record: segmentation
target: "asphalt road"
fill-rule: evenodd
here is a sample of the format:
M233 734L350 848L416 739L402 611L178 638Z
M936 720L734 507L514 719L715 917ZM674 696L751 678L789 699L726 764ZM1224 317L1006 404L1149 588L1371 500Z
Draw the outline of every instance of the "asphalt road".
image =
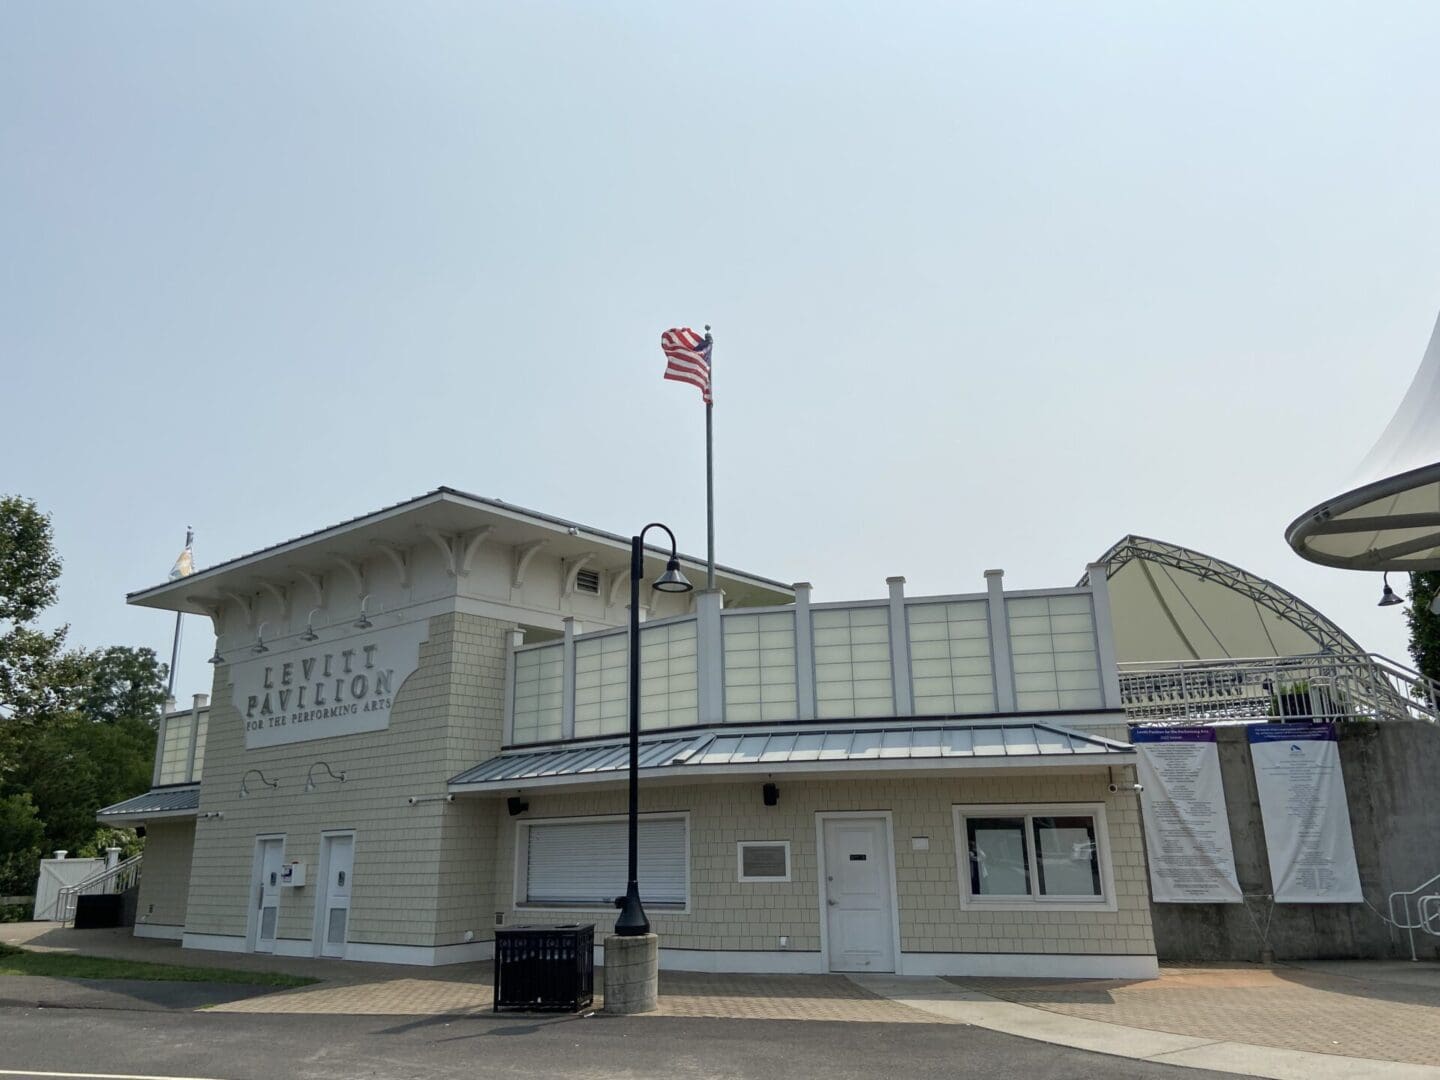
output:
M870 1078L1012 1080L1218 1080L1223 1074L1143 1063L1038 1043L967 1026L658 1018L536 1018L512 1016L411 1018L259 1015L101 1008L0 1008L0 1079L52 1074L245 1080L439 1080L443 1078L584 1078L588 1080L681 1080L692 1077L785 1080Z

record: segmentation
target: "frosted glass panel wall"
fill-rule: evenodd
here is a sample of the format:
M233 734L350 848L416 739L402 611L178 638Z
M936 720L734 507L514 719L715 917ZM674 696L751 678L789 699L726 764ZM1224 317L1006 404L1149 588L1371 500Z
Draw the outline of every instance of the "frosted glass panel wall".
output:
M157 783L163 785L195 782L201 778L204 752L208 723L208 713L200 713L197 721L194 714L177 715L167 719L164 727L163 742L156 748L161 760ZM192 729L195 746L193 772L189 770Z
M916 716L995 712L996 697L989 637L988 603L982 600L948 603L911 604L907 606L907 625L913 679L912 683Z
M513 742L522 743L560 739L562 731L563 645L555 644L517 652L515 658L513 713Z
M641 725L645 728L661 728L696 724L698 719L697 656L697 622L693 619L641 629L640 661Z
M1103 704L1093 612L1089 595L1063 595L1059 596L1014 598L1006 601L1018 707L1020 711L1097 708Z
M780 612L754 615L729 614L723 615L725 699L725 719L730 722L769 720L792 720L797 718L795 625L793 612Z
M627 672L627 634L623 632L600 637L576 640L576 693L574 735L578 738L628 731Z
M817 714L820 719L894 715L887 606L815 610L812 616Z

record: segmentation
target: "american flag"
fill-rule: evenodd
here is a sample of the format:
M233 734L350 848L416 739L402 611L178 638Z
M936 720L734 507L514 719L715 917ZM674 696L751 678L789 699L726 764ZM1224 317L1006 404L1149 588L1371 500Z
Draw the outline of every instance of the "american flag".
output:
M688 383L699 388L706 404L712 404L710 377L710 358L712 342L708 335L702 335L689 328L673 328L663 333L661 339L662 349L668 359L664 379Z

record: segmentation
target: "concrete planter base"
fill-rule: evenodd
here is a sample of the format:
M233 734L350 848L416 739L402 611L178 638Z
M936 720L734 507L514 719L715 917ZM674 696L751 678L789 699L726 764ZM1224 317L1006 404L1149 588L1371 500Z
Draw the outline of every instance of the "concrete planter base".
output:
M640 936L609 935L604 940L604 1012L625 1015L652 1011L657 1007L658 989L658 936L652 933Z

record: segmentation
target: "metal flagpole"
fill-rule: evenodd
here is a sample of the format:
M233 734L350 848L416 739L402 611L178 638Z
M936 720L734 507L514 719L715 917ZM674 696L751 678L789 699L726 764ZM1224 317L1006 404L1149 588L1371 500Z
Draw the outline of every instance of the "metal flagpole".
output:
M177 610L173 638L171 660L168 674L167 701L174 701L174 689L181 633L183 613ZM193 543L193 528L188 526L184 550L188 551Z
M714 482L713 465L713 402L708 399L713 398L713 338L708 323L705 327L705 339L707 343L708 377L710 388L706 403L706 479L707 501L707 565L706 590L715 590Z

